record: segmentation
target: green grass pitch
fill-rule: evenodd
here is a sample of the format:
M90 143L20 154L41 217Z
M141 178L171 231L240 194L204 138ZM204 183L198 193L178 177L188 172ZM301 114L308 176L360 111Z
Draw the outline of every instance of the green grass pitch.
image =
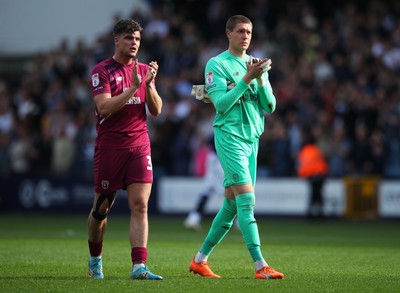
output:
M190 261L200 247L210 224L210 219L205 220L202 231L196 233L185 229L182 224L183 218L150 216L149 254L148 265L153 272L164 276L164 281L136 281L129 278L131 268L128 235L128 216L114 216L111 213L103 247L103 260L104 280L91 280L87 274L88 249L87 244L86 215L64 216L0 215L0 292L161 292L314 292L400 292L400 222L396 220L361 221L339 220L327 220L320 222L311 222L301 219L286 219L258 218L263 253L269 265L286 274L284 280L255 280L253 264L239 231L232 229L221 244L217 246L209 260L213 270L221 275L222 279L208 279L189 273L188 268Z

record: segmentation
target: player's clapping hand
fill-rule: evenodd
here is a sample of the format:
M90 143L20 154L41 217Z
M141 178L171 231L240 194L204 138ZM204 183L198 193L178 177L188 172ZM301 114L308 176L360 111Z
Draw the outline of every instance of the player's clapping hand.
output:
M132 62L134 62L134 65L132 71L132 86L136 86L134 87L139 88L140 84L140 80L138 75L138 71L137 66L138 68L138 60L136 59Z
M271 69L272 60L268 58L261 59L254 57L250 56L249 60L246 64L248 73L249 73L252 78L256 78L260 77L263 73Z
M263 69L262 69L260 64L256 63L246 62L247 71L247 75L252 79L260 77L263 73Z
M147 73L146 74L146 85L149 85L153 79L154 79L157 74L158 70L159 67L157 62L155 61L151 61L149 64L149 69Z
M263 70L263 72L269 71L271 69L272 61L272 60L268 58L263 58L265 59L259 59L259 61L260 65Z

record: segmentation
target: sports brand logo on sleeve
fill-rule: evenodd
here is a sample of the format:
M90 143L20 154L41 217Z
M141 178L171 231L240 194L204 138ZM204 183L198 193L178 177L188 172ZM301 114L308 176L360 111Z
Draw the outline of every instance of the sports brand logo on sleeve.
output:
M93 74L91 78L92 80L92 85L93 87L97 87L98 86L100 82L99 81L99 75L100 74L97 73Z
M205 77L206 84L210 84L213 83L213 74L212 72L208 72Z

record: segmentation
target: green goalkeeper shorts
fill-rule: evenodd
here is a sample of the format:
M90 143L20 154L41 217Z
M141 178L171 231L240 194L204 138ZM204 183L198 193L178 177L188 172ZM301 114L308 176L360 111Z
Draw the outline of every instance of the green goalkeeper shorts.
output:
M215 145L219 160L224 171L223 187L228 187L232 185L241 185L251 183L254 188L256 181L257 160L258 148L258 140L254 142L249 142L229 133L220 130L220 129L216 127L214 128L215 140Z

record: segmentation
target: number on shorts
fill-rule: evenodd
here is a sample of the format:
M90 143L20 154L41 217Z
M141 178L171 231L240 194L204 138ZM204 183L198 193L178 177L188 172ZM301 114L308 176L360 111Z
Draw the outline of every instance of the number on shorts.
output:
M151 156L149 155L147 156L148 162L147 170L152 170L152 165Z

